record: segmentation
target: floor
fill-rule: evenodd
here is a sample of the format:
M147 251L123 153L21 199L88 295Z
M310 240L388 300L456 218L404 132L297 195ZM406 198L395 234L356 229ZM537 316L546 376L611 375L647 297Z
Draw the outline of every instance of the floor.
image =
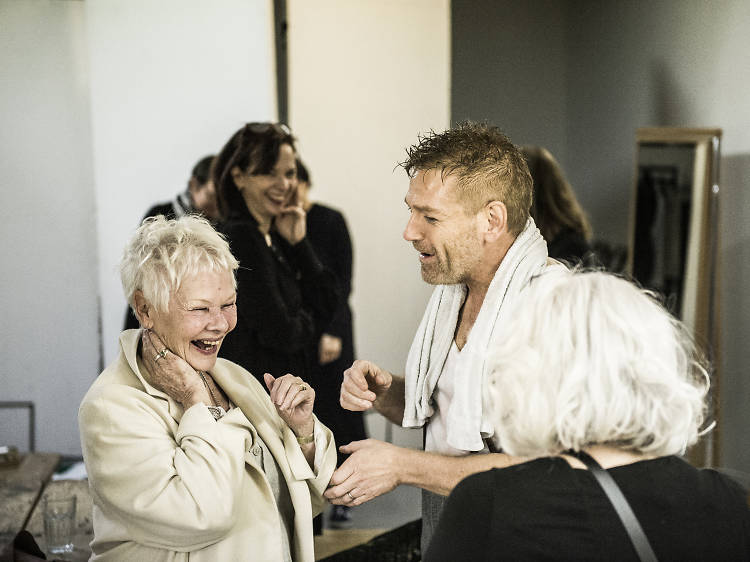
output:
M393 491L352 509L352 525L349 530L331 529L327 520L330 513L326 514L324 534L315 538L317 560L367 541L384 532L421 518L421 493L419 489L407 486L401 486ZM391 442L397 445L412 448L422 448L422 430L409 430L390 424L377 414L368 414L364 417L369 437Z

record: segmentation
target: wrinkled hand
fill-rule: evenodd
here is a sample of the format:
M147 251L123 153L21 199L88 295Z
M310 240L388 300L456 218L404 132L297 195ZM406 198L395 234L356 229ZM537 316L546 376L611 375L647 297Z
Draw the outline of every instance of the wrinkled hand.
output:
M338 337L325 333L321 337L319 343L319 364L324 365L334 361L340 357L342 352L342 339Z
M306 212L300 203L297 186L291 192L288 200L274 220L274 227L279 234L292 245L296 244L306 237Z
M211 403L208 393L199 375L184 359L167 349L157 334L150 330L143 330L141 335L142 345L141 357L146 367L145 372L142 373L147 382L187 408L198 402Z
M312 415L315 396L315 390L298 377L288 374L275 379L271 374L265 372L264 377L265 383L270 392L270 397L279 415L297 436L306 436L312 434L314 429L314 420Z
M376 399L390 388L393 378L391 374L371 362L357 359L350 368L345 371L340 393L340 404L345 409L353 411L364 411L372 408Z
M401 462L401 455L404 450L388 443L373 439L368 439L363 441L355 441L338 448L342 453L351 453L348 459L333 473L329 486L324 495L333 504L352 506L359 505L390 491L401 483L397 472Z

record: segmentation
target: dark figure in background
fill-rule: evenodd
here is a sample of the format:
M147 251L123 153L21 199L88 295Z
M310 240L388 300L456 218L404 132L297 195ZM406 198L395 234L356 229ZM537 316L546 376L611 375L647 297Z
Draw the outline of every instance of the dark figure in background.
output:
M264 373L269 373L275 377L290 373L300 377L309 377L317 360L313 355L314 344L329 324L339 304L337 281L333 273L321 262L307 237L306 214L298 200L294 139L287 126L270 123L248 123L232 136L216 158L213 175L223 221L218 228L225 234L240 265L238 272L238 327L225 341L221 351L222 356L244 367L262 382Z
M168 219L178 218L187 214L201 214L214 224L218 220L219 214L215 187L211 175L211 168L215 155L209 155L200 159L193 168L186 189L178 194L173 200L156 204L147 211L141 222L147 218L163 215ZM129 306L126 313L124 329L135 329L141 326Z
M173 200L157 204L147 211L143 219L154 216L163 215L169 219L178 218L186 214L201 214L212 222L216 222L219 217L215 188L211 176L211 166L215 155L209 155L204 157L196 163L193 169L186 189L178 194Z
M521 150L526 160L533 179L534 187L531 215L547 243L549 256L558 260L573 264L586 261L591 251L591 227L586 216L560 166L548 150L538 146L523 146Z
M347 300L351 292L352 270L352 246L345 219L340 212L310 200L308 191L312 186L308 170L298 157L297 162L298 185L300 201L307 213L308 238L324 264L335 273L339 282L341 299L335 315L320 337L314 351L317 355L317 361L308 379L316 390L316 414L322 422L332 430L337 443L343 444L366 439L363 414L343 409L339 401L342 374L354 361L352 313ZM340 505L333 508L330 524L334 527L344 527L350 524L349 506ZM349 455L338 452L338 465L342 463Z

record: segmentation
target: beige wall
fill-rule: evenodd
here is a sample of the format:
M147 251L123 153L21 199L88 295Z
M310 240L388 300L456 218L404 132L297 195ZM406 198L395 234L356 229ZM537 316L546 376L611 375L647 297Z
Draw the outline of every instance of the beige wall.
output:
M422 315L430 289L421 280L416 252L400 237L408 215L403 201L409 180L396 163L405 158L404 148L416 141L418 133L432 128L440 130L449 126L450 48L449 0L362 0L355 2L348 0L288 0L289 46L290 125L300 140L299 149L314 179L312 197L341 210L347 219L354 246L354 291L351 302L355 317L355 334L357 357L370 359L395 372L402 372L411 340Z

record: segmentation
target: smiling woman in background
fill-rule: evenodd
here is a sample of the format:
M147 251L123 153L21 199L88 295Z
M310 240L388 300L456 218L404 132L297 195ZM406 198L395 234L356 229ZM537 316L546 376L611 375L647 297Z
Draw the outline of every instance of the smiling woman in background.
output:
M313 348L340 305L335 275L322 264L307 237L306 214L298 199L294 139L287 126L271 123L248 123L232 136L215 159L214 178L223 222L220 227L227 237L233 252L242 265L238 273L238 329L227 339L221 355L245 367L259 379L266 371L277 377L289 372L307 378L316 359Z
M709 378L685 328L648 294L627 281L601 271L539 277L531 283L517 314L493 352L487 384L487 405L492 414L496 442L510 455L534 459L517 465L473 475L461 482L451 493L424 561L486 560L639 560L633 545L649 543L659 560L750 561L750 517L745 494L736 483L714 470L694 468L678 456L697 440L704 417ZM643 534L632 541L598 478L609 474L635 515ZM638 537L636 525L629 522L634 537Z
M143 329L124 331L120 337L120 355L96 380L80 404L79 421L83 452L94 502L92 560L184 561L245 560L313 560L312 517L323 509L322 495L335 466L336 454L331 433L312 414L315 392L299 376L264 377L271 396L244 368L216 357L227 334L235 327L237 317L235 272L238 265L227 244L205 220L191 215L169 221L162 216L145 220L126 247L120 268L124 291Z

